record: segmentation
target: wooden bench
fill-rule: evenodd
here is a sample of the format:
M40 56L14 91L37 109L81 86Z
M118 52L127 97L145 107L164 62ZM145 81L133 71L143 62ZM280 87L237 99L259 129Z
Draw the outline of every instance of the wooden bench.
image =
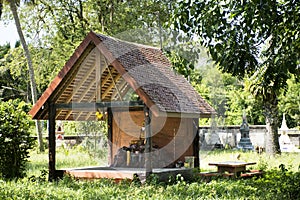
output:
M202 177L201 178L201 180L203 180L207 182L211 181L211 179L215 177L219 177L222 175L218 172L202 172L198 173L198 176Z
M262 170L251 170L249 171L241 174L242 179L243 178L247 178L258 177L262 177L264 173Z
M225 178L235 178L236 177L234 173L222 173L222 176Z
M207 177L218 176L221 174L218 172L200 172L198 175L202 177Z

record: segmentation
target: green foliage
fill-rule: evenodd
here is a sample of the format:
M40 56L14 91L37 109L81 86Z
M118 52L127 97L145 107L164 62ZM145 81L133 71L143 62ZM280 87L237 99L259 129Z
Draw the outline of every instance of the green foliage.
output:
M289 77L289 73L294 74L299 74L299 70L298 66L299 62L299 39L297 39L300 30L296 25L300 20L300 6L299 2L283 1L276 2L270 1L243 1L242 3L234 1L222 2L212 0L199 2L191 1L181 1L175 12L175 23L178 28L190 34L196 34L200 36L202 43L208 47L213 59L219 63L221 68L224 72L228 72L236 76L244 77L245 74L253 74L262 69L261 73L257 76L263 76L262 87L270 89L277 90L285 86L286 81ZM189 10L188 15L185 10Z
M218 114L217 119L219 125L240 125L242 121L243 110L246 112L247 116L248 123L253 124L264 124L264 119L262 115L261 104L247 89L247 81L240 80L227 73L222 73L218 70L216 66L208 65L207 66L203 66L198 70L202 78L201 83L194 85L195 89L200 93L205 100L206 100L214 107ZM204 124L206 122L200 122Z
M287 123L288 127L296 127L296 126L300 127L300 83L297 83L294 76L289 80L287 81L288 87L285 93L280 96L280 103L279 103L281 112L287 114Z
M171 62L174 70L178 73L184 75L184 76L188 81L189 79L191 74L194 69L194 67L191 62L191 61L181 56L174 51L170 52L166 52L168 53L166 54Z
M0 46L0 60L4 58L5 54L6 55L10 48L10 44L8 42L6 45Z
M192 36L197 35L204 46L208 47L212 59L217 62L222 72L226 72L238 77L248 77L251 81L251 91L253 95L261 99L263 103L264 112L263 113L266 118L266 125L269 127L270 133L267 139L268 152L274 154L280 152L278 140L278 133L277 129L279 124L278 115L278 98L282 89L286 87L286 82L293 73L298 78L300 74L299 61L300 41L298 36L300 33L300 28L296 24L300 23L300 2L287 0L279 1L260 1L246 0L241 2L237 1L220 1L214 0L202 1L182 0L178 4L174 12L173 21L176 28Z
M33 139L28 136L30 136L29 129L29 118L27 114L29 107L23 102L15 100L11 100L7 102L1 102L0 107L0 165L0 176L8 179L13 178L23 177L25 174L25 165L29 156L29 150L33 148Z
M8 50L0 61L0 85L1 89L0 98L4 101L11 99L16 99L18 98L24 101L28 101L30 96L28 92L29 88L28 76L27 71L27 67L25 57L23 57L23 49L19 46L15 48Z
M300 185L300 171L296 172L292 172L287 170L285 167L285 165L281 164L280 166L279 164L279 169L275 169L268 171L263 179L258 179L255 183L256 184L261 188L260 192L264 194L267 199L272 199L276 194L276 199L299 199L300 197L299 189ZM253 183L251 185L255 184Z

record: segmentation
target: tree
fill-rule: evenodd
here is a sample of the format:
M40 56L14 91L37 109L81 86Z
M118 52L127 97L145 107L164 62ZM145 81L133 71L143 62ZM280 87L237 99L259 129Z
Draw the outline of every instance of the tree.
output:
M24 101L29 102L28 94L29 88L28 73L26 62L26 58L23 55L23 49L18 42L14 48L9 48L3 55L2 59L0 58L0 97L2 101L7 101L10 99L20 99Z
M29 156L29 150L33 148L34 140L30 135L29 128L30 127L29 122L30 122L29 117L26 113L29 111L29 106L25 103L18 100L10 100L6 102L1 102L0 107L0 150L0 176L7 179L23 177L25 175L26 163Z
M28 66L28 69L30 81L32 99L32 103L35 104L37 100L37 91L35 79L33 66L31 56L24 36L22 30L17 10L17 5L21 2L13 0L8 0L11 12L12 12L17 31L25 54ZM41 126L39 121L36 121L36 126L38 139L39 147L40 151L43 152L44 150L43 142L42 137L42 131ZM3 0L1 0L0 3L0 15L1 13L2 15L2 10ZM0 16L1 19L1 15Z
M2 46L0 46L0 59L3 59L6 54L7 54L10 49L10 44L8 43Z
M298 25L300 22L300 2L287 0L277 1L267 0L263 1L257 0L229 1L203 0L201 1L185 0L179 2L174 14L173 21L176 27L181 30L190 35L198 35L203 45L207 46L213 59L218 63L220 68L223 72L227 72L239 77L248 77L252 82L251 92L263 102L263 108L267 129L267 140L266 151L272 154L280 153L278 138L279 117L278 116L278 98L282 89L286 89L286 82L292 73L299 77L300 71L299 65L300 55L300 28Z

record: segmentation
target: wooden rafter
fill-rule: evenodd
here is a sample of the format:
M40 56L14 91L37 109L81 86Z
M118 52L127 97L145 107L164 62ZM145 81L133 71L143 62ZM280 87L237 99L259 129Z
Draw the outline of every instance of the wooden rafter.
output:
M65 118L68 119L69 119L69 118L72 113L72 111L68 111Z
M120 100L122 100L122 95L121 97L120 92L118 88L116 82L120 79L118 79L115 81L113 77L112 73L110 69L110 67L108 67L108 71L110 76L111 76L113 84L114 84L115 90L115 92L116 90ZM114 69L113 67L112 69Z
M101 88L105 86L105 83L106 85L109 80L110 80L110 76L106 75L106 77L102 80L101 84ZM107 71L107 68L106 69Z
M91 112L90 112L86 114L88 115L85 117L85 119L86 121L90 119L91 115L95 113Z
M110 84L105 91L102 96L102 100L105 99L105 98L111 90L115 85L114 84ZM117 82L121 77L120 73L119 75L118 73L113 79L114 82Z
M96 95L96 101L101 99L101 92L100 88L101 90L100 84L101 86L101 72L102 68L104 68L101 64L101 59L102 55L101 55L100 51L98 52L100 53L96 54L100 56L96 56L95 68L96 74L96 92L95 97Z
M76 67L73 67L71 71L70 69L69 75L63 83L61 88L59 88L59 92L56 92L54 96L53 95L52 99L56 100L54 101L59 100L59 96L61 96L63 92L67 89L70 84L71 84L79 70L79 66L82 66L83 63L89 61L87 60L90 60L85 58L92 56L91 51L95 48L90 46L83 54L78 60L76 63ZM53 84L55 83L55 79L52 83ZM60 75L56 76L59 77L59 76ZM50 89L52 88L50 87L49 87ZM66 65L65 67L67 67Z
M74 96L76 94L83 84L88 78L92 73L93 71L94 73L95 67L95 61L93 64L93 67L89 67L91 68L87 71L86 71L85 75L81 78L80 79L80 80L77 84L76 82L76 86L77 87L73 88L73 93L68 97L70 98L66 99L66 102L70 102ZM85 63L86 65L86 62L82 65L83 67Z
M125 96L130 89L130 86L128 84L126 85L125 86L122 90L122 96Z
M91 88L95 88L96 80L95 80L91 81L91 82L87 87L85 91L83 92L81 96L78 100L78 102L81 102L85 96L91 89ZM81 114L81 113L82 112L78 113L78 117L76 118L79 118Z
M112 100L115 99L118 94L118 93L119 90L121 94L122 92L122 91L127 84L127 82L123 79L121 79L121 80L117 86L115 87L118 88L118 91L116 89L112 94L111 100L112 98ZM122 97L123 99L123 94Z

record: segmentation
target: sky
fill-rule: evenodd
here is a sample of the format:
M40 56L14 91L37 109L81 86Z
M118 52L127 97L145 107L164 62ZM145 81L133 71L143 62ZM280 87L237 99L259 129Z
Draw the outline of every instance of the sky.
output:
M0 45L3 45L7 43L8 41L11 45L11 47L14 47L15 43L19 38L16 30L15 25L13 22L8 24L9 25L4 25L3 22L0 22Z

